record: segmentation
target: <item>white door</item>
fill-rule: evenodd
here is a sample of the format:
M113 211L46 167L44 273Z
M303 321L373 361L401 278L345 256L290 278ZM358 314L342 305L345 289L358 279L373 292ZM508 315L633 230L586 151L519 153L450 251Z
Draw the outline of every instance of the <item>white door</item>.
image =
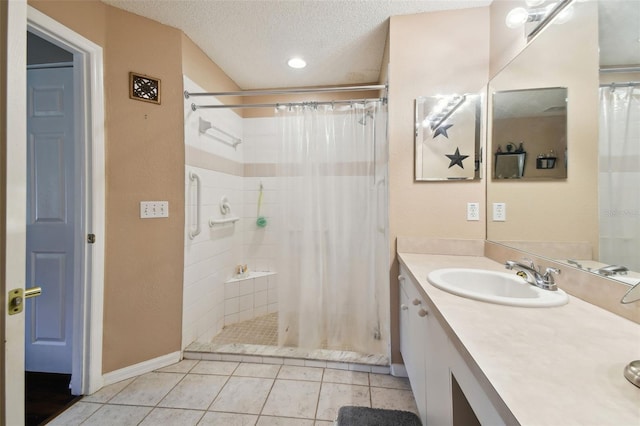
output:
M90 188L93 207L83 220L96 236L96 243L90 246L91 264L84 268L91 281L91 288L83 290L84 299L75 301L80 308L80 316L90 322L91 330L85 331L81 340L76 346L78 362L73 363L83 370L76 375L82 377L75 386L76 392L94 393L102 386L102 331L104 252L104 103L102 48L27 5L26 0L13 0L8 2L0 1L0 40L6 40L6 45L2 45L2 60L6 60L6 73L0 72L0 116L1 141L6 147L6 157L0 156L0 169L4 168L4 175L0 174L0 183L6 191L6 201L0 203L5 210L4 223L6 231L0 238L5 257L0 269L4 268L4 280L0 284L3 295L0 311L4 317L4 327L0 334L0 386L4 387L0 393L0 424L19 425L24 422L24 377L25 341L24 314L8 315L7 304L7 291L25 287L26 217L26 88L26 46L27 16L31 28L47 34L53 34L67 46L74 46L74 55L80 55L77 63L88 68L82 68L82 104L88 107L84 109L82 121L85 125L83 138L90 147L91 154L89 158L92 175Z
M77 240L77 222L80 218L76 212L75 203L80 202L74 190L76 180L75 171L76 147L74 122L73 67L52 68L32 69L27 70L27 142L26 283L26 287L42 287L42 296L27 300L25 307L25 370L30 371L72 374L73 314L73 291L77 276L76 271L74 247Z
M25 188L26 146L24 142L26 131L26 73L25 69L26 57L26 32L27 10L26 0L4 2L2 14L2 32L7 41L6 48L3 52L6 57L7 66L1 82L6 90L5 95L6 109L1 108L6 128L2 138L6 146L6 157L2 158L6 175L3 185L6 189L4 250L5 254L4 264L0 266L4 271L4 281L1 286L3 290L4 338L4 370L2 375L4 390L4 413L0 413L0 424L3 420L8 425L19 425L24 423L24 314L8 315L7 304L7 292L13 289L25 287Z

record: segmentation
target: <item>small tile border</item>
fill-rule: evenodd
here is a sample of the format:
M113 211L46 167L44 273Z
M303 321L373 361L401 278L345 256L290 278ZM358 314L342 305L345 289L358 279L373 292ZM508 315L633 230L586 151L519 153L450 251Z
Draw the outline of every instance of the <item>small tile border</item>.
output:
M226 361L284 365L326 368L380 374L391 374L391 369L390 364L372 363L371 364L365 363L351 362L293 357L286 357L258 355L252 355L193 350L185 350L183 354L183 359L213 361Z

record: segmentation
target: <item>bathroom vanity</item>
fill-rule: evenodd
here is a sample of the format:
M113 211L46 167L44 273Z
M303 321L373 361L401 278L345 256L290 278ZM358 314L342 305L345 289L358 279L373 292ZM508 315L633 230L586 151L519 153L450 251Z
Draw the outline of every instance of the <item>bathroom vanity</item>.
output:
M572 296L566 306L534 308L507 306L464 298L436 288L428 282L427 275L433 270L443 268L472 268L505 272L503 264L481 256L474 256L398 253L400 268L399 284L400 320L400 347L423 425L501 425L640 425L640 390L623 377L625 364L640 357L640 325ZM556 281L562 289L562 275Z

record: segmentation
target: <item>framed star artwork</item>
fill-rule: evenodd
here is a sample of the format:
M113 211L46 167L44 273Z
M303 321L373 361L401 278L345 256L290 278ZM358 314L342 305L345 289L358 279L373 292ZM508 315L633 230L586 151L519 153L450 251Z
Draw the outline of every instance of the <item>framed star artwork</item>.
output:
M482 94L452 94L438 96L420 97L415 100L415 181L469 180L480 179L481 153L480 143L481 139L481 104Z

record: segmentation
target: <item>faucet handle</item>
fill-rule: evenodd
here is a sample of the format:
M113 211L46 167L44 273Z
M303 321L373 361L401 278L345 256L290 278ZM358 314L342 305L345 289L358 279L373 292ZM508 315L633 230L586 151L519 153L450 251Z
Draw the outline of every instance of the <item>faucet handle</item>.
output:
M557 268L551 267L547 267L545 273L543 277L546 282L550 284L554 283L553 275L551 274L560 274L561 270Z
M523 262L528 264L531 268L535 270L539 273L540 271L540 266L536 266L533 260L529 258L523 258Z

